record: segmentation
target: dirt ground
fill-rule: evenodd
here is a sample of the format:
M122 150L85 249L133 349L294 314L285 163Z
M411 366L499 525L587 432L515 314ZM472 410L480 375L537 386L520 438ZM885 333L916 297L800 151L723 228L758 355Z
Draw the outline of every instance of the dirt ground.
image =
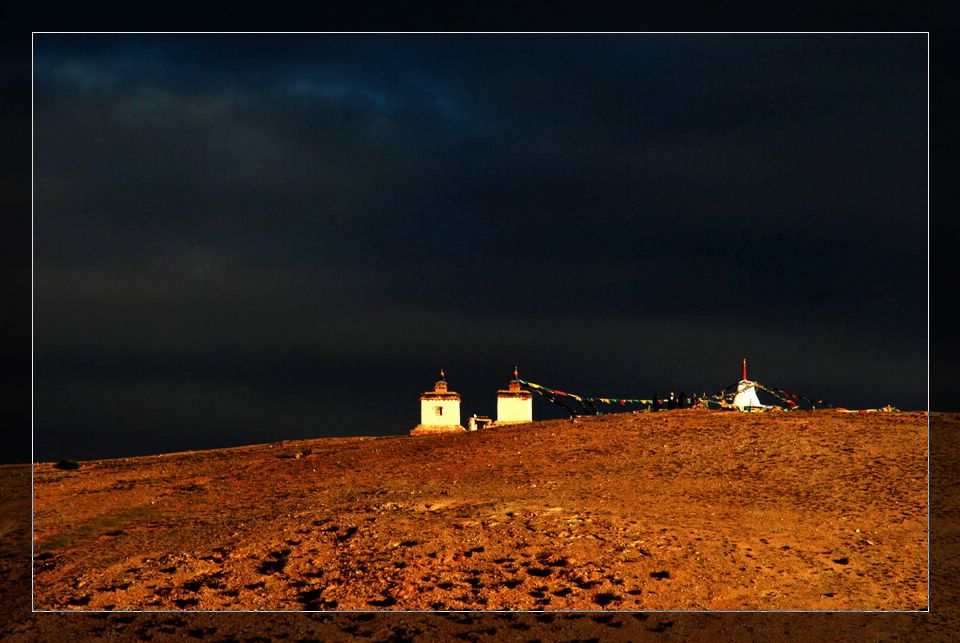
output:
M932 469L934 538L932 612L915 614L837 613L846 610L927 610L927 416L922 413L848 415L827 411L774 414L742 414L691 410L549 421L446 436L327 439L84 463L67 472L45 462L35 465L35 608L41 610L184 610L151 614L35 614L0 633L30 641L66 627L102 637L170 638L343 640L359 636L382 640L503 638L560 640L699 636L743 640L796 634L845 640L916 638L951 640L958 631L945 606L957 602L952 584L937 582L938 566L955 571L957 532L946 518L956 518L957 503L940 491L953 488ZM27 583L0 595L12 607L29 587L29 571L15 559L29 544L29 526L4 520L2 570ZM956 472L958 415L933 415L933 447ZM7 492L30 480L27 467L0 467L5 513L30 495ZM657 610L827 610L827 614L681 613ZM390 614L391 610L546 610L538 614L494 613ZM313 614L202 614L194 610L322 610ZM365 615L342 610L381 610Z

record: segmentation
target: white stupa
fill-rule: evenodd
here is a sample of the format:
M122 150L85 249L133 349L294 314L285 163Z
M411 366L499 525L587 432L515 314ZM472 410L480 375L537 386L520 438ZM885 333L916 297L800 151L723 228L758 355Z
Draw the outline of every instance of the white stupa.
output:
M758 399L756 392L756 383L747 379L746 357L742 364L742 377L737 386L737 392L733 401L733 406L740 411L749 411L755 409L765 408Z
M497 390L497 424L519 423L532 422L532 393L521 389L517 369L515 366L514 379L509 382L508 390Z
M459 393L449 391L443 370L440 370L440 380L435 383L434 390L423 393L420 397L421 413L421 419L420 424L410 431L410 435L419 435L467 431L460 424L460 409L461 399Z

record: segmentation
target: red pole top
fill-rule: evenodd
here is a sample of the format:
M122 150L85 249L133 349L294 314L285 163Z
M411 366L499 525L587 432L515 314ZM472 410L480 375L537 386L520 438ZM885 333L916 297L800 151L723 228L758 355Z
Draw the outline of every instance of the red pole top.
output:
M746 380L747 378L747 365L746 358L743 358L742 365L742 380Z

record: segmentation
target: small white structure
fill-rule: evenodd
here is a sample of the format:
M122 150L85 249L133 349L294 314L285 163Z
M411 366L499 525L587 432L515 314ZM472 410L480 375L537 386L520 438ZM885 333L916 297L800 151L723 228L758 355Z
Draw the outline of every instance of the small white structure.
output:
M479 416L479 417L475 414L468 418L468 431L475 431L481 428L484 428L490 424L491 424L491 420L489 417Z
M417 435L467 431L460 424L460 409L461 399L459 393L449 391L443 371L441 370L441 379L435 383L434 390L423 393L420 397L421 413L421 423L410 431L410 435Z
M747 380L741 380L737 386L737 393L733 401L733 406L742 411L754 408L764 408L757 396L754 382Z
M746 360L744 357L742 367L742 378L737 385L737 392L733 401L733 406L740 411L749 411L749 410L766 408L759 400L756 393L755 383L747 379Z
M519 423L532 422L532 393L521 389L517 370L515 367L514 379L509 382L508 390L497 390L497 424Z

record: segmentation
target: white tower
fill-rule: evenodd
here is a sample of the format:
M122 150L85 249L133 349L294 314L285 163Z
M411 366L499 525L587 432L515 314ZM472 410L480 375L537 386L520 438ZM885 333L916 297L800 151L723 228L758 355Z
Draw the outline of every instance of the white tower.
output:
M532 393L521 389L517 370L515 367L514 379L509 382L508 390L497 390L497 424L532 422Z
M460 424L460 407L461 399L459 394L448 390L443 370L440 371L440 380L435 383L434 390L423 393L420 397L421 413L421 421L419 425L410 431L410 435L416 435L466 431Z
M733 401L733 406L740 411L747 411L755 409L763 409L764 407L758 399L755 388L755 383L747 379L746 357L742 363L742 377L737 386L737 393Z

